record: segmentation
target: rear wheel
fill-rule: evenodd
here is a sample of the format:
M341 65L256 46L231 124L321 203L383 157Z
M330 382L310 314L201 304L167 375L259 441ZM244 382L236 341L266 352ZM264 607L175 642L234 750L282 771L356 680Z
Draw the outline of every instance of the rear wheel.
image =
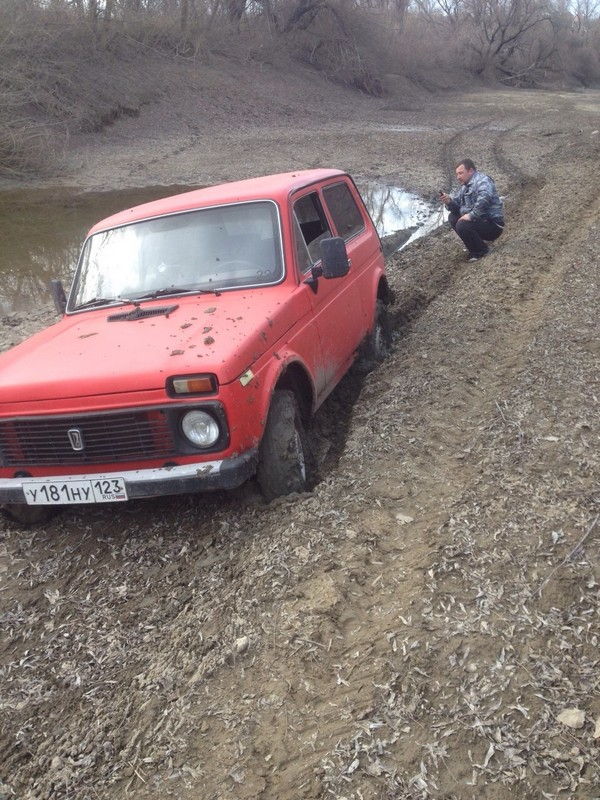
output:
M390 320L386 305L380 299L376 303L374 324L373 328L365 339L360 360L360 365L367 370L373 369L376 365L382 362L389 354L392 341L392 329Z
M268 500L294 492L306 491L312 486L315 476L315 462L310 442L303 423L297 401L293 392L288 390L276 390L273 395L264 434L260 446L257 480L264 497Z

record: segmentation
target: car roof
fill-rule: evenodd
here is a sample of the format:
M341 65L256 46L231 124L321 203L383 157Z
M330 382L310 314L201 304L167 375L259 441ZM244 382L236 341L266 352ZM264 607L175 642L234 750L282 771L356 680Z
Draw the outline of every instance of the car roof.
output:
M217 205L258 200L272 200L283 203L292 192L319 181L333 177L346 175L343 171L335 169L313 169L282 173L221 184L163 198L124 210L102 220L92 227L89 234L149 218Z

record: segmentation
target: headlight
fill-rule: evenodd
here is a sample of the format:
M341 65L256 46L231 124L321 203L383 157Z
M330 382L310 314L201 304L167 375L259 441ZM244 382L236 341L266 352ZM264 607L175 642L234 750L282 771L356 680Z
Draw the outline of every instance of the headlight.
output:
M215 419L209 414L203 411L198 410L194 410L185 414L181 423L183 432L187 439L196 446L205 448L213 446L219 438L220 434L219 426Z

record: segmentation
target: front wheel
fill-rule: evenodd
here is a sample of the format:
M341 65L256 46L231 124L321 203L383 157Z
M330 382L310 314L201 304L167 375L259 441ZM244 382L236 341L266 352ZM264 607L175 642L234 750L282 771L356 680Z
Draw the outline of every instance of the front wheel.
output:
M315 477L315 461L309 439L303 424L297 401L293 392L288 390L276 390L273 395L264 433L260 446L257 479L262 493L267 501L294 492L302 492L311 488Z
M28 527L40 524L49 520L59 513L62 507L58 506L40 506L36 505L32 506L23 504L7 504L0 507L6 517L13 521L18 523L24 527Z

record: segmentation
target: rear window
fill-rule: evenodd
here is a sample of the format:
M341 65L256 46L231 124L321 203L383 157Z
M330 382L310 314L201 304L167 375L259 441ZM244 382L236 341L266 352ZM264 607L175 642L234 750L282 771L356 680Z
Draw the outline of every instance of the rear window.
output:
M323 192L327 205L339 234L344 240L347 240L365 228L363 217L348 186L344 182L330 187L325 188Z

